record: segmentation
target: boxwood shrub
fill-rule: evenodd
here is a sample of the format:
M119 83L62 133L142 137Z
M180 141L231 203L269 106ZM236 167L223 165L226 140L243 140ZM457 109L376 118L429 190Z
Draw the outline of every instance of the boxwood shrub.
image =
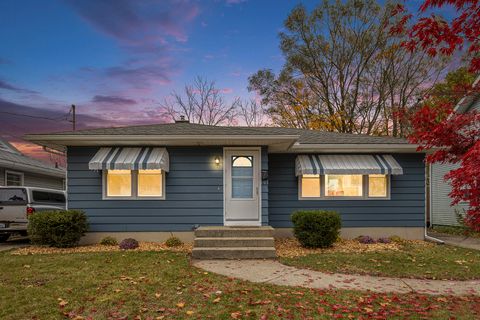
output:
M41 211L34 214L29 217L29 221L27 229L31 242L34 244L46 245L56 247L72 247L78 244L81 238L88 230L88 225L87 218L83 211L77 210L57 210L53 211Z
M118 242L116 238L109 236L105 236L107 237L102 238L100 242L101 245L112 246L114 246L118 245Z
M178 237L172 236L173 237L169 237L165 242L166 246L169 247L175 247L183 245L183 243Z
M308 211L304 210L293 212L292 217L291 217L294 227L294 234L302 246L309 248L324 248L332 246L339 236L341 225L341 217L336 211L310 210Z

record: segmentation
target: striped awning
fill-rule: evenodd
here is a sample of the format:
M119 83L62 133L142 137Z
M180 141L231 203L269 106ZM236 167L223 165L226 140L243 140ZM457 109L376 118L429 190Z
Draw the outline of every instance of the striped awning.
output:
M380 174L403 175L403 169L398 163L392 155L326 155L311 154L309 155L298 155L296 159L296 176L307 174Z
M89 163L89 170L136 170L159 169L169 172L169 156L167 151L165 148L153 147L101 147Z

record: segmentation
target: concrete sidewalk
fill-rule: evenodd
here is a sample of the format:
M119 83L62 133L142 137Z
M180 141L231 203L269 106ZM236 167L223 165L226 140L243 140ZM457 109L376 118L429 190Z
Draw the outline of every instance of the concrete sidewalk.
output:
M259 283L268 283L277 285L294 286L321 289L338 289L368 291L386 293L390 292L399 293L405 293L414 292L433 295L480 295L480 280L468 281L452 281L397 278L355 275L333 274L326 273L287 266L273 260L199 260L192 262L194 266L198 267L210 272Z

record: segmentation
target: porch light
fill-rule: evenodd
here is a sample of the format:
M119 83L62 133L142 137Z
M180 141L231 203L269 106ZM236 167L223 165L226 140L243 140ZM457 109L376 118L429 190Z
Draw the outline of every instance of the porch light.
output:
M215 164L218 166L220 163L220 159L217 155L215 158Z

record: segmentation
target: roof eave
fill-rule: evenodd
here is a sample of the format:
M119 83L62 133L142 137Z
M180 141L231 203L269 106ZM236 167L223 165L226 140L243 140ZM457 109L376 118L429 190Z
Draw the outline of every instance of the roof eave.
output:
M174 146L201 146L224 145L240 145L244 146L255 145L267 145L271 149L280 151L289 149L300 137L299 135L54 135L31 134L24 137L27 140L40 145L56 150L65 151L67 146L122 146L143 145L147 146L151 145Z
M359 144L306 144L296 143L291 147L291 152L299 153L304 152L327 153L376 153L380 152L391 153L416 153L414 152L426 153L426 151L417 151L418 145L412 144L393 143Z
M60 169L52 168L45 168L37 166L33 166L25 164L12 162L13 161L8 161L1 159L0 160L0 166L11 170L16 170L21 171L38 174L57 177L61 178L65 178L66 174L64 170Z

